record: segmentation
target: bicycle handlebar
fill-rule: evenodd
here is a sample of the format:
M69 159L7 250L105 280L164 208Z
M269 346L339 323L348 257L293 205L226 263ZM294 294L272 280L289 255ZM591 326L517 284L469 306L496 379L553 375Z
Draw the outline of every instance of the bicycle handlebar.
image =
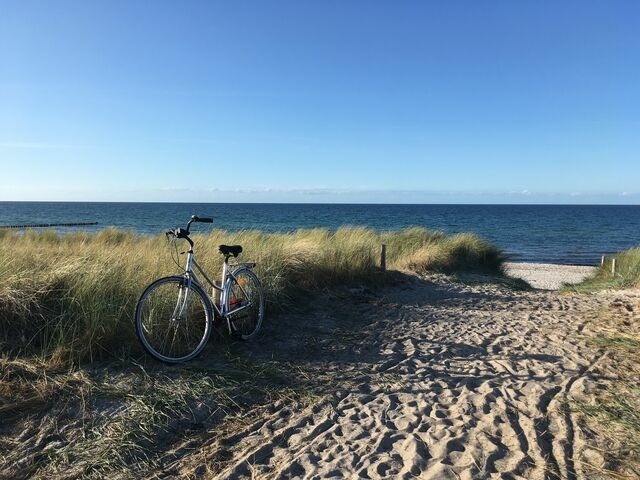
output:
M200 223L213 223L213 219L209 217L200 217L193 215L187 224L186 229L178 228L165 232L166 237L173 236L174 238L183 239L187 240L193 248L193 241L189 237L191 224L195 222Z
M187 234L189 233L190 229L191 223L195 222L204 223L213 223L213 219L208 217L199 217L195 215L193 215L189 221L188 221L186 230Z

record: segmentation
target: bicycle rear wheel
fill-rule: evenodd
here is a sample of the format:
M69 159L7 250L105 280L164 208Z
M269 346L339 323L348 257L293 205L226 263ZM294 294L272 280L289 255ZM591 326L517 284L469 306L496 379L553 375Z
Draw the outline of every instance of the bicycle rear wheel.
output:
M198 355L205 347L211 333L212 323L212 316L210 302L206 294L199 286L192 283L188 287L188 280L183 277L173 276L159 279L148 286L141 296L136 308L135 327L138 338L147 352L158 360L168 363L177 363L189 361Z
M231 325L232 331L235 335L243 340L247 340L253 337L257 334L261 327L264 315L264 297L261 285L255 273L247 268L241 268L232 272L226 286L225 297L225 308L226 316Z

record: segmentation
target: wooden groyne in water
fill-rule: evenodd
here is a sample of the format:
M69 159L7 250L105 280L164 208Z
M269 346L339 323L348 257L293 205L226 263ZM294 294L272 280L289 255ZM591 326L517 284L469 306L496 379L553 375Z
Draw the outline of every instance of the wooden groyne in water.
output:
M75 223L58 223L36 224L10 225L0 225L0 229L11 229L34 228L62 227L85 226L89 226L98 225L98 222L77 222Z

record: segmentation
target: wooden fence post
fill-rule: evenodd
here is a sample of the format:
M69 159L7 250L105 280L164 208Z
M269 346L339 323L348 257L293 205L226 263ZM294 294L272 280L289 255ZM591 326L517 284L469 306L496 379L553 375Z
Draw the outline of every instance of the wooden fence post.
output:
M384 244L382 244L381 254L380 263L380 267L382 271L386 271L386 245Z
M614 277L615 275L616 260L614 257L612 260L612 265L611 272Z
M601 260L601 267L604 266L605 260L605 255L602 255Z

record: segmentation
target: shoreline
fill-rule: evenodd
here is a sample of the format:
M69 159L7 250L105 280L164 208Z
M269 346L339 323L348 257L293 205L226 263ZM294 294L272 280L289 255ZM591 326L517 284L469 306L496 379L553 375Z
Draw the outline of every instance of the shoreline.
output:
M506 274L512 277L519 278L529 283L533 288L541 290L557 290L565 284L577 284L596 273L598 267L592 266L546 263L522 262L505 262L504 265Z

